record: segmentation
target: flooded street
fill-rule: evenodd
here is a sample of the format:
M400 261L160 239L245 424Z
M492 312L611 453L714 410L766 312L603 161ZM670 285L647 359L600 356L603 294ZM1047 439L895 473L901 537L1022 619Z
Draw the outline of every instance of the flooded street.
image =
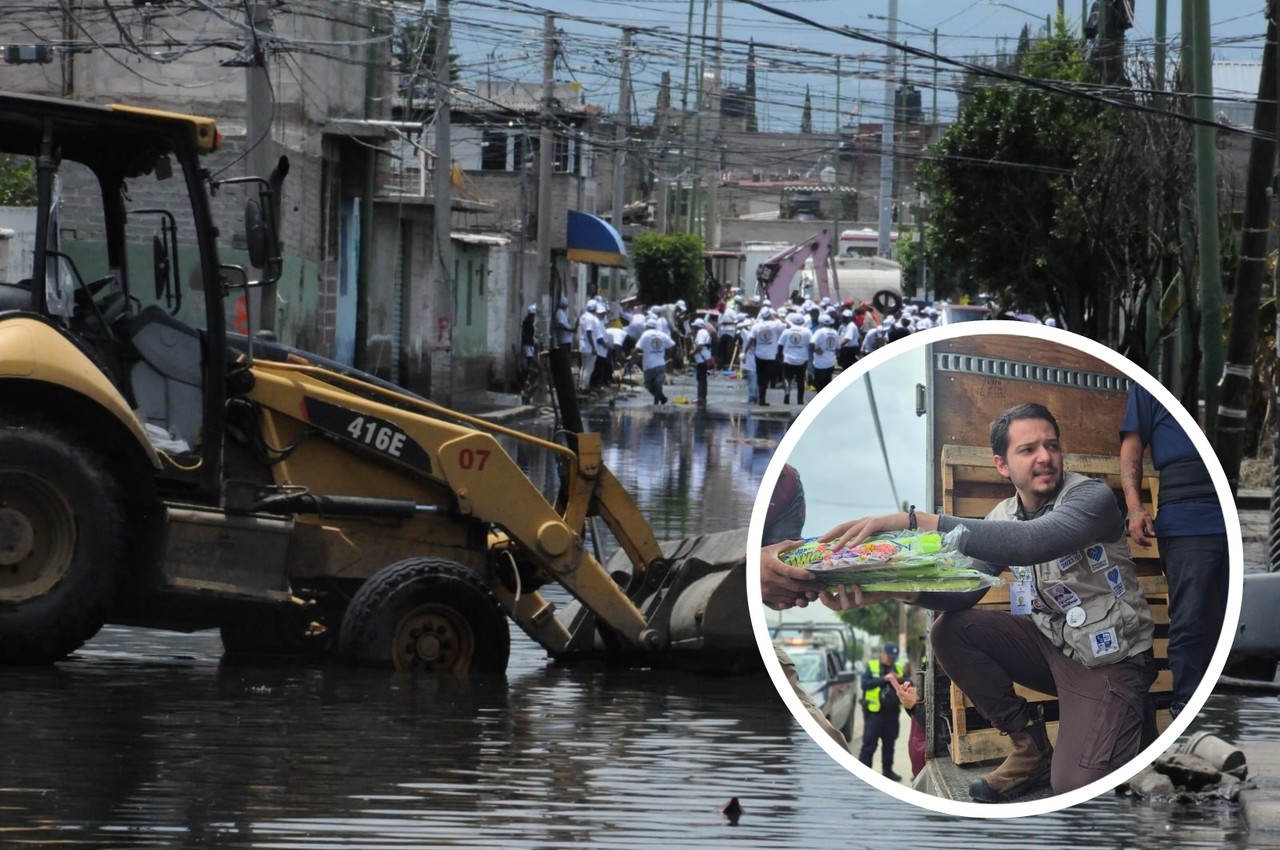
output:
M1107 796L1067 812L1021 821L973 822L934 815L879 794L833 763L793 721L765 675L732 677L550 666L541 650L515 629L508 675L462 682L351 669L221 665L217 633L181 635L111 627L71 659L50 669L7 669L0 673L0 847L206 847L315 848L740 846L757 847L971 845L979 828L983 847L1061 847L1087 840L1089 846L1131 848L1255 846L1230 809L1184 813ZM637 499L661 539L746 525L755 489L784 423L620 412L590 422L605 434L605 461ZM1230 741L1280 739L1275 697L1215 697L1202 717ZM746 810L735 826L716 810L734 796Z

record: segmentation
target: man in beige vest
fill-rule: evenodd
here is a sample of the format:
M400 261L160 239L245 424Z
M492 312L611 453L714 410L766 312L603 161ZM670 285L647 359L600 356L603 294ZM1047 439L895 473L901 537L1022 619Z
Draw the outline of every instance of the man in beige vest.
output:
M1016 490L981 521L911 512L855 520L833 528L823 538L853 545L871 534L911 527L945 532L964 525L959 548L991 575L1008 566L1012 574L1010 612L971 608L984 591L891 595L942 612L931 629L931 646L935 659L994 727L1009 735L1015 749L1003 763L970 785L971 798L979 802L1013 801L1048 781L1058 794L1101 779L1133 758L1155 738L1154 707L1148 691L1157 673L1152 652L1153 623L1125 540L1125 520L1110 488L1102 481L1063 471L1058 425L1051 412L1037 403L1009 408L991 424L990 437L996 469ZM1013 689L1016 683L1059 697L1059 724L1056 751L1050 746L1043 718ZM891 598L850 587L821 597L831 608L844 609Z

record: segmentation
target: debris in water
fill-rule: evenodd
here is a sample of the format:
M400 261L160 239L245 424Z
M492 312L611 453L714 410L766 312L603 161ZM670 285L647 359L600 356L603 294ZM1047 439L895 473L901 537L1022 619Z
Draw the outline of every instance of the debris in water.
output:
M741 805L738 798L735 796L725 803L718 807L718 811L724 815L732 825L736 825L744 810Z

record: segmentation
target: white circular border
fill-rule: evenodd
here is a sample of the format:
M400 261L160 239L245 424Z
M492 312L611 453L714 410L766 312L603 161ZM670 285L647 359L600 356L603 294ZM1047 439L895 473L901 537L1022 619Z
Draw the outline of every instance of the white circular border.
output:
M958 324L919 331L862 359L836 377L832 383L803 408L779 444L766 469L754 504L748 531L747 564L747 589L751 621L765 666L785 704L810 737L838 763L864 781L902 801L942 814L986 818L1014 818L1053 812L1086 801L1125 782L1165 752L1183 734L1203 706L1225 666L1237 629L1243 594L1243 545L1238 515L1225 474L1208 439L1177 399L1151 376L1117 352L1089 338L1052 327L1012 320ZM977 334L1028 337L1068 346L1109 364L1143 386L1164 405L1184 429L1204 459L1217 490L1226 525L1229 561L1229 592L1221 636L1204 677L1186 707L1156 741L1128 763L1102 779L1066 793L1032 801L991 804L946 800L891 781L859 762L852 752L840 749L809 714L786 679L770 640L760 588L760 544L770 496L786 461L813 420L837 396L874 367L892 358L943 340Z

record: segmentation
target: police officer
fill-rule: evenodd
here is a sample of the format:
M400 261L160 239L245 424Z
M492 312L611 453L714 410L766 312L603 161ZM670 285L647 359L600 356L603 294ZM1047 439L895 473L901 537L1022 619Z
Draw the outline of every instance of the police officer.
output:
M880 657L869 661L862 677L863 738L858 760L870 768L877 744L882 742L881 755L882 773L892 781L897 782L903 778L893 770L894 748L899 730L899 712L901 704L894 682L905 680L906 665L898 660L899 648L896 643L886 643L882 649Z

